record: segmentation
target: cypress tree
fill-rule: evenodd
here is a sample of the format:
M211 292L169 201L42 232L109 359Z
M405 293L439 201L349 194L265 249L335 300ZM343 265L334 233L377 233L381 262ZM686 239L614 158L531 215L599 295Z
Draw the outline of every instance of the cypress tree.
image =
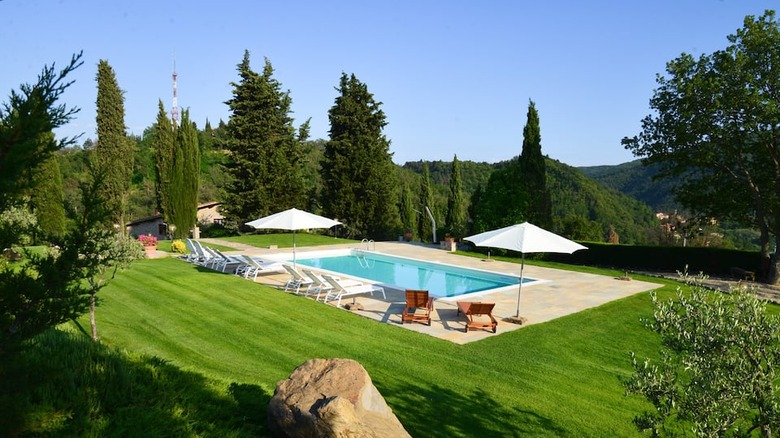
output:
M200 166L200 150L198 142L198 134L194 123L189 120L189 110L182 111L182 120L179 126L169 119L163 105L160 100L157 119L154 129L154 142L156 162L157 182L157 195L164 222L174 226L174 238L185 238L196 223Z
M433 224L425 208L427 206L435 217L436 213L433 190L431 184L429 168L427 162L423 162L420 193L419 204L421 213L418 217L417 226L419 240L424 242L432 240L433 232Z
M323 206L327 214L344 222L347 233L350 237L364 236L377 239L388 238L396 233L400 225L398 217L395 166L392 162L392 155L389 151L389 142L381 132L387 124L385 115L365 84L361 83L355 76L342 73L337 90L339 94L329 112L330 128L330 139L326 144L322 163L323 185Z
M293 207L302 207L305 202L305 192L301 168L302 154L302 142L307 138L308 122L303 124L297 134L290 116L292 100L288 92L283 92L280 84L273 76L273 67L267 58L261 75L251 69L249 52L245 51L244 58L238 66L240 81L233 84L233 97L227 103L232 111L222 146L229 152L225 169L230 178L227 187L223 213L239 226L248 221Z
M480 183L471 195L469 205L467 210L469 219L468 224L466 232L469 236L477 233L475 225L477 220L478 214L477 208L480 206L483 193L483 187Z
M520 177L526 192L528 202L526 213L529 221L543 228L548 228L552 226L551 198L546 182L546 166L544 157L541 151L541 138L538 112L533 101L529 101L527 116L527 122L523 130L523 142L522 151L519 162Z
M168 116L161 100L158 103L158 115L154 126L153 143L155 162L156 179L155 184L157 199L157 207L166 223L173 223L169 212L171 195L170 191L172 180L172 174L175 150L175 128Z
M494 170L491 174L484 191L479 198L478 205L474 210L476 215L474 219L474 233L482 232L515 224L527 220L525 214L527 204L526 193L520 188L518 159L513 159L506 168Z
M411 188L407 182L403 186L399 208L401 216L402 224L404 228L404 232L413 232L417 227L417 215L414 206L414 199Z
M466 209L463 201L462 186L462 180L460 166L457 156L455 154L452 164L446 217L445 222L450 230L458 236L465 231L466 219Z
M97 81L98 89L96 105L97 117L97 144L95 150L95 157L99 169L104 174L101 187L102 195L109 209L112 213L111 220L120 225L120 229L124 229L125 217L133 167L134 152L132 144L127 137L124 119L124 101L123 92L119 87L113 68L104 60L100 60L98 66Z
M33 174L34 181L30 201L40 229L44 237L56 238L64 234L65 228L65 215L62 180L59 164L56 156L50 155L47 159L39 164ZM53 141L54 134L50 132L44 135L48 141Z
M174 238L180 238L186 237L191 229L195 226L197 215L200 158L196 126L189 120L189 110L183 110L181 124L176 130L175 156L172 174L170 203L172 207L170 213L171 224L175 225Z

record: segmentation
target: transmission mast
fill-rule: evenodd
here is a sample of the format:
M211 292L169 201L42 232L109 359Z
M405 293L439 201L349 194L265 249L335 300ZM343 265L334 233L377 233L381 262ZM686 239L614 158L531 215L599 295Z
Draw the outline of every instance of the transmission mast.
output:
M173 72L172 76L173 80L173 97L172 106L171 110L172 124L178 125L179 121L179 111L177 99L177 77L175 61L175 56L174 54L173 67Z

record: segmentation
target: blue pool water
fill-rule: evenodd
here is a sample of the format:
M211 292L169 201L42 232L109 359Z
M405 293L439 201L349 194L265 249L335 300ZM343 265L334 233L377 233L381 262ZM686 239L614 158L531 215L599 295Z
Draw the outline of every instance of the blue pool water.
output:
M374 253L354 252L348 255L326 256L297 259L297 264L362 278L404 289L426 289L434 297L451 297L514 285L518 285L519 277L440 264ZM524 277L524 283L535 280Z

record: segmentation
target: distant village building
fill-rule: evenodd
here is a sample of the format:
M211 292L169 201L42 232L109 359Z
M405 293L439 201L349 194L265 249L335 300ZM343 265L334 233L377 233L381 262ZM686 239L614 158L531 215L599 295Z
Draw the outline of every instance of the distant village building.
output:
M127 223L126 227L129 235L136 236L150 234L160 239L168 239L168 226L163 220L162 215L156 213L156 215L140 219ZM224 219L219 210L221 202L211 202L198 205L196 224L200 226L214 224L221 224Z

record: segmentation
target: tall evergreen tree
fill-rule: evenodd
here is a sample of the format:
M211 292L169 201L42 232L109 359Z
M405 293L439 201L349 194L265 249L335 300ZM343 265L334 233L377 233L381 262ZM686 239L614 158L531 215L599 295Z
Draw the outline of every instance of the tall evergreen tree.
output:
M543 228L550 228L552 224L551 201L550 193L546 183L546 170L545 159L541 151L541 137L538 112L533 101L529 101L527 116L527 122L523 130L523 144L519 164L520 175L526 192L528 202L526 211L526 215L529 221Z
M403 227L405 232L413 232L417 227L417 214L414 207L414 197L411 188L408 183L405 183L402 190L399 208Z
M185 238L196 223L197 213L198 193L200 160L197 136L197 130L194 123L189 120L189 110L183 110L182 115L181 125L176 128L175 157L172 170L170 191L171 195L169 211L170 223L175 225L174 238Z
M173 226L175 238L184 238L196 224L200 169L200 150L198 142L198 134L194 123L190 121L188 109L183 111L180 125L169 119L163 105L160 100L157 119L154 129L154 144L156 161L157 183L157 195L164 221Z
M474 228L473 232L478 233L519 223L527 219L525 213L527 209L527 195L520 185L519 167L518 158L511 160L507 167L492 172L485 189L479 198L479 203L475 209Z
M469 205L467 210L468 214L468 220L466 234L471 235L476 234L475 228L475 224L477 216L478 216L477 209L480 205L483 194L483 187L480 183L476 188L471 195Z
M453 232L457 234L461 234L465 231L466 219L466 210L463 197L462 188L462 181L460 165L456 154L452 163L450 180L448 201L445 222L448 228Z
M161 100L158 101L158 113L156 122L153 128L153 144L155 160L156 182L157 207L166 223L173 223L169 213L169 209L171 196L170 191L172 180L173 165L175 157L175 147L176 137L175 126L168 117Z
M97 145L95 149L95 158L99 167L105 174L102 188L102 196L106 201L112 214L112 220L116 223L122 225L119 229L124 229L125 217L133 168L133 146L126 134L123 92L119 86L113 69L106 60L100 60L98 66L97 81L98 89L96 106L97 114Z
M229 152L226 170L230 177L227 187L223 211L226 217L240 226L250 220L293 207L302 207L305 203L305 192L301 169L302 145L308 134L308 121L303 124L296 133L290 113L292 100L288 92L283 92L280 84L273 76L273 67L267 58L261 75L251 69L249 52L245 51L244 58L238 66L240 81L233 84L233 97L227 103L232 111L223 145Z
M341 219L351 237L364 236L371 238L387 238L395 234L400 225L397 211L396 175L388 140L381 132L387 124L384 112L380 109L381 103L376 101L365 85L353 75L342 74L337 90L339 94L329 112L330 128L330 139L326 144L322 169L323 175L323 206L327 215Z
M423 163L420 191L419 206L421 214L418 216L417 227L418 234L420 241L431 241L433 234L433 224L425 208L428 207L435 218L436 212L433 189L431 183L429 168L427 162Z
M52 155L39 164L34 174L33 188L30 199L31 205L44 238L59 237L65 232L65 213L63 195L62 178L58 161L56 156ZM53 141L54 134L50 132L45 134L47 141Z
M78 108L72 108L62 104L57 104L57 100L71 83L66 81L66 75L83 64L80 53L73 56L69 64L59 73L55 71L53 64L44 68L36 84L23 84L18 91L12 91L7 102L0 105L0 212L16 204L21 196L27 194L33 181L32 174L38 165L59 149L75 143L75 138L67 138L57 141L51 136L45 136L56 128L65 124L78 112ZM0 239L0 247L5 248L14 243Z
M133 256L130 252L103 250L119 241L110 221L97 214L90 208L82 208L75 226L67 229L65 235L53 242L59 246L57 251L44 251L28 260L23 267L0 263L0 360L5 364L7 355L22 346L23 341L61 323L75 318L85 311L90 303L89 296L105 285L117 268L118 257ZM66 82L66 76L81 64L80 55L71 57L71 61L58 75L52 66L44 68L35 85L22 85L20 93L12 92L9 102L0 105L0 212L19 204L18 199L35 180L28 176L60 148L74 142L73 138L55 142L51 132L69 121L77 110L56 103L71 82ZM15 233L0 232L0 247L4 248L17 242L21 229ZM83 206L99 205L102 212L109 206L93 192L84 198ZM99 272L108 273L99 285L94 275ZM120 241L132 243L127 238ZM132 245L140 252L137 244Z

